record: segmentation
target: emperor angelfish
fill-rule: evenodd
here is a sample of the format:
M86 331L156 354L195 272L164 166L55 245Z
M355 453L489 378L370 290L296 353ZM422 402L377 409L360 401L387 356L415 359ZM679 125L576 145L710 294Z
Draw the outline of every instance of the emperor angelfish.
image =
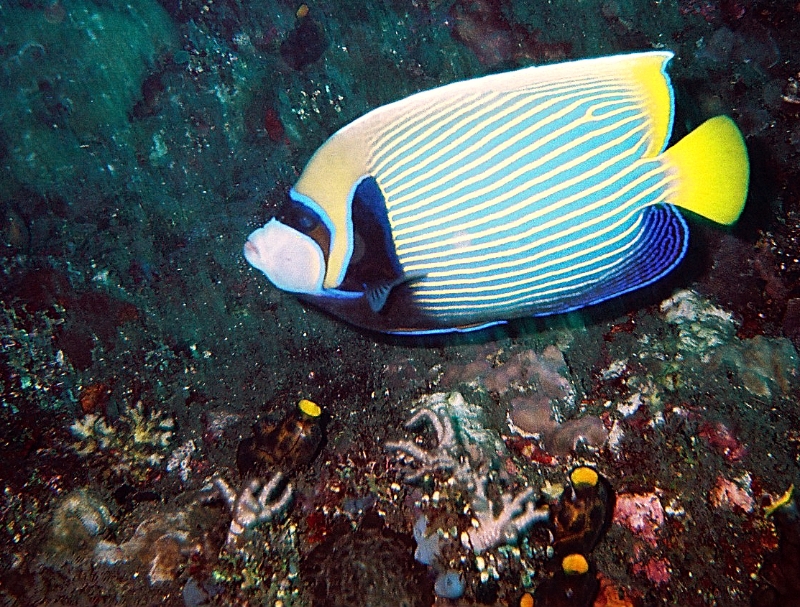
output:
M245 258L275 285L355 325L387 333L417 334L473 330L519 317L561 313L597 303L653 283L675 268L687 250L688 229L679 207L724 225L735 222L744 208L750 168L743 136L729 117L711 118L666 151L673 123L674 97L666 67L672 52L644 52L521 69L442 86L375 109L336 132L313 155L290 194L286 210L250 235L244 247Z

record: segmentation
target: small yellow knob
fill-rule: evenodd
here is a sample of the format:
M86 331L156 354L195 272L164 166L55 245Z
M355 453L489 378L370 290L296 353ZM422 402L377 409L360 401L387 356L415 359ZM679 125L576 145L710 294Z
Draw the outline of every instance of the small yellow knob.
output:
M565 574L570 575L581 575L587 572L589 568L588 562L583 555L575 553L567 556L562 560L562 569Z
M582 466L573 470L570 475L570 479L573 487L577 489L594 487L598 483L599 477L598 473L592 468L586 466Z
M312 401L305 399L301 399L298 404L298 408L302 411L301 412L310 417L315 418L320 416L322 411L318 405Z

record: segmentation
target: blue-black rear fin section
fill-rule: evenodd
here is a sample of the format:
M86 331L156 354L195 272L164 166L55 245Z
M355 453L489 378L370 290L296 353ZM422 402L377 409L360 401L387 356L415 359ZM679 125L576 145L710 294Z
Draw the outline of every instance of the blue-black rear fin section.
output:
M535 315L542 316L567 312L602 302L651 285L670 272L680 263L688 248L689 234L688 226L678 210L670 205L655 205L645 209L641 231L641 237L634 250L593 288L585 291L575 298L557 302L552 309L543 311Z

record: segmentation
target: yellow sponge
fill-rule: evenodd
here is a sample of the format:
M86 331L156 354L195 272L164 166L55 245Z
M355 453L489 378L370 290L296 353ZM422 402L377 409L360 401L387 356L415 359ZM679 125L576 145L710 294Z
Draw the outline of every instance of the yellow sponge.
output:
M562 561L562 571L568 575L581 575L586 573L589 568L588 562L584 556L580 554L575 553L566 556Z
M585 466L581 466L573 470L570 475L570 479L574 488L594 487L598 483L599 477L598 473L593 469Z

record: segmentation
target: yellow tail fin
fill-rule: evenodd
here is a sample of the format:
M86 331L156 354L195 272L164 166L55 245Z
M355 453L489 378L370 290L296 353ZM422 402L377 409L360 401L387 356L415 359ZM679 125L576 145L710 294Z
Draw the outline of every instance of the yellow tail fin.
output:
M728 225L734 223L742 212L747 195L749 178L749 162L743 136L733 121L726 116L718 116L708 120L663 153L662 158L676 173L677 192L669 202L719 223Z

